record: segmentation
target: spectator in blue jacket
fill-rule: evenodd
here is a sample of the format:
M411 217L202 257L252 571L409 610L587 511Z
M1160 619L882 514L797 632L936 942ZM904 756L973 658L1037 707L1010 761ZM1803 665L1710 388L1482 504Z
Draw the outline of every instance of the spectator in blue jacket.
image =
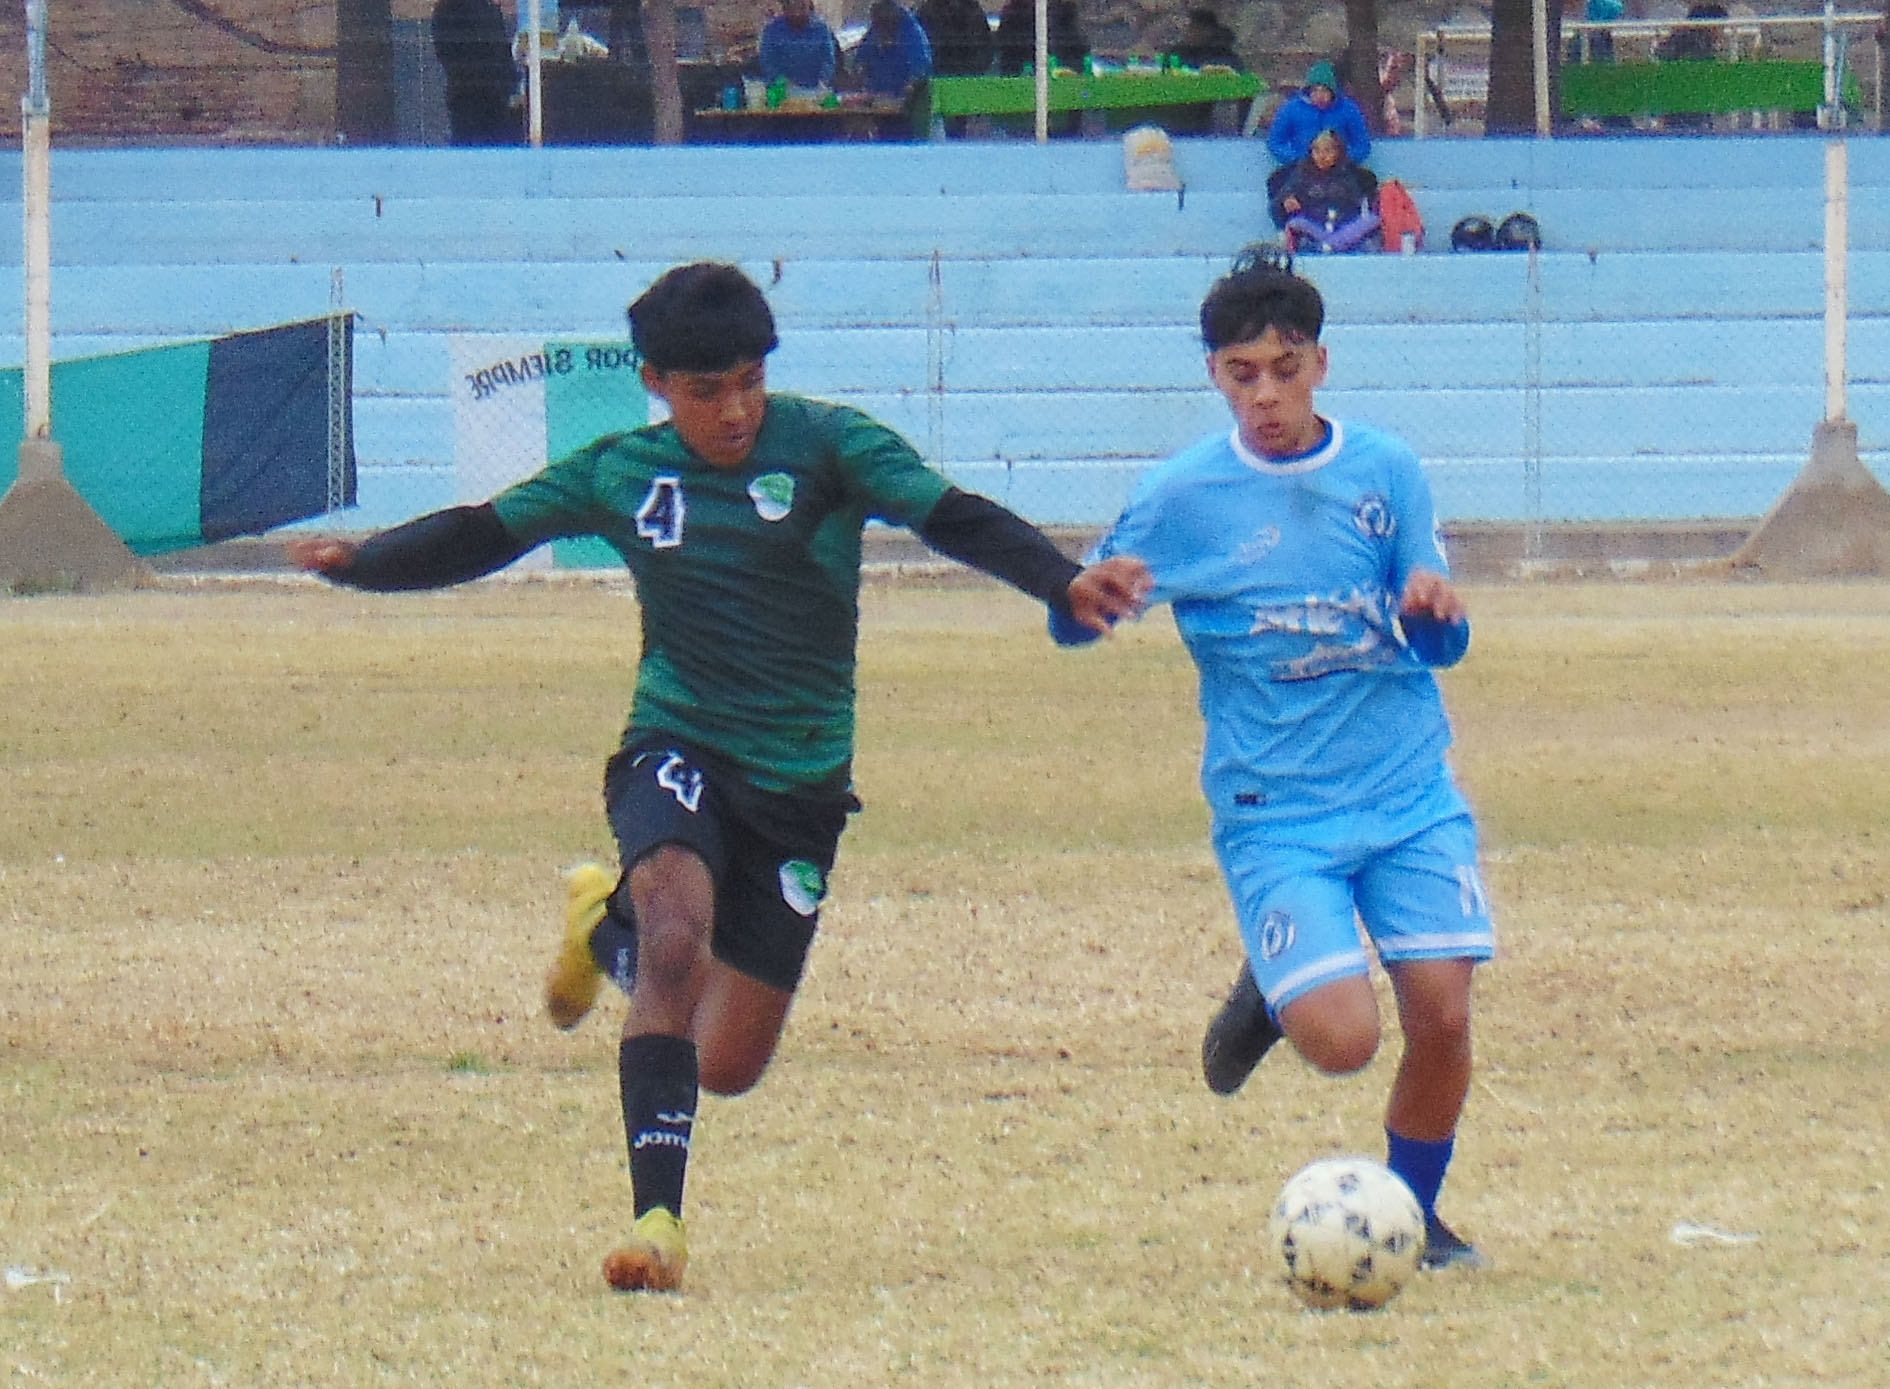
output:
M812 0L782 0L782 11L764 26L760 37L759 64L762 80L767 83L783 77L791 86L803 88L832 88L834 81L838 49L831 29L814 11Z
M853 54L853 64L862 88L873 95L905 99L914 83L929 78L933 69L933 58L926 32L912 12L894 0L872 0L868 31Z
M1353 162L1363 164L1369 157L1371 139L1363 111L1353 99L1342 92L1332 63L1321 59L1309 69L1305 87L1287 98L1275 115L1267 137L1268 148L1277 164L1286 168L1308 157L1313 140L1322 130L1333 129L1340 135Z

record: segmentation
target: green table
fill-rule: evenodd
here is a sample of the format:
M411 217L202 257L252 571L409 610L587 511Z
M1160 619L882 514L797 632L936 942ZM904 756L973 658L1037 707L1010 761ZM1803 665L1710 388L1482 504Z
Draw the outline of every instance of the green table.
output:
M1144 74L1052 75L1049 81L1048 109L1053 112L1130 111L1252 100L1267 90L1266 82L1253 74L1232 72L1151 72ZM1034 76L935 77L929 84L930 115L935 119L968 116L1032 116L1036 108L1036 80Z
M1695 61L1569 64L1561 68L1562 108L1565 115L1602 117L1755 111L1815 112L1824 100L1824 72L1820 62L1766 59L1734 62ZM1846 71L1842 94L1847 105L1860 99L1855 75Z

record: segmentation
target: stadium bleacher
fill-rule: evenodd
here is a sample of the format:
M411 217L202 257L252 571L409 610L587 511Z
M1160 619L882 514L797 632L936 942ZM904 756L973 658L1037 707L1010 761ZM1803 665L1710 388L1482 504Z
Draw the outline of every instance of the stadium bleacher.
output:
M392 522L453 498L449 343L457 333L620 336L623 305L669 262L706 256L740 261L768 288L783 325L774 383L858 403L900 426L950 473L1046 522L1093 523L1112 514L1140 469L1225 419L1203 377L1192 317L1202 291L1244 242L1269 236L1259 141L1178 140L1182 194L1125 193L1115 141L876 147L58 151L54 163L55 355L66 358L325 313L338 269L345 304L359 313L355 380L362 528ZM1823 139L1774 137L1382 142L1372 163L1412 187L1430 230L1424 253L1323 258L1304 263L1330 304L1330 410L1401 430L1431 464L1442 515L1456 520L1624 520L1759 515L1799 468L1823 408ZM1883 474L1890 459L1890 145L1851 142L1850 404L1867 462ZM1547 239L1542 257L1448 254L1448 228L1459 215L1535 214ZM18 325L20 276L13 274L0 326ZM0 352L21 356L17 331L0 334Z

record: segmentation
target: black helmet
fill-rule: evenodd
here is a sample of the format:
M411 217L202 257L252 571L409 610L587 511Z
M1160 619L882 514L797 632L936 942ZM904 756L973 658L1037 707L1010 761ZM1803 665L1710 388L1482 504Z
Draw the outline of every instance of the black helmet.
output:
M1515 212L1504 219L1496 228L1494 234L1494 250L1541 250L1542 238L1539 224L1533 216L1524 212Z
M1450 239L1453 251L1485 251L1493 249L1495 244L1495 230L1489 218L1481 215L1472 214L1461 219L1453 226Z

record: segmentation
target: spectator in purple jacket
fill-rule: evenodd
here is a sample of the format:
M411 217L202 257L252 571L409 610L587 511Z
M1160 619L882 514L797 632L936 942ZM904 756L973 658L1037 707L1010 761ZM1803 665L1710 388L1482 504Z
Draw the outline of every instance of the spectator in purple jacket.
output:
M1371 173L1347 157L1343 141L1336 131L1326 129L1315 136L1308 158L1290 166L1272 210L1276 224L1284 230L1289 251L1304 248L1327 252L1360 250L1380 225L1373 199L1378 181Z

